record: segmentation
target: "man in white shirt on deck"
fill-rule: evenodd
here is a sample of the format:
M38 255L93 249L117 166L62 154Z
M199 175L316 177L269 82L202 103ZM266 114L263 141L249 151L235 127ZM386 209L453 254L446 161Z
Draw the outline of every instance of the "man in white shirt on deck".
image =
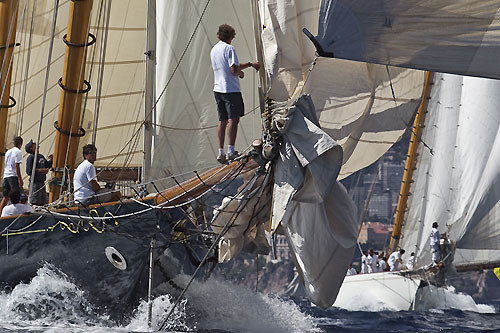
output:
M351 263L347 271L346 276L355 275L357 274L357 272L355 268L354 269Z
M220 163L224 163L237 157L238 153L234 149L237 133L239 118L244 115L244 105L241 92L239 79L244 77L243 70L249 67L253 67L257 71L261 65L257 62L249 62L240 64L235 49L231 44L236 34L234 28L226 24L219 25L217 36L220 41L213 47L210 54L212 66L214 73L214 93L218 111L219 124L217 129L218 141L219 146L217 159ZM229 140L227 160L224 151L224 145L226 126Z
M82 205L86 205L111 201L118 201L120 198L120 192L114 192L110 189L106 188L101 188L97 181L96 170L94 164L96 160L97 148L92 144L88 144L83 147L83 153L84 161L79 165L75 171L73 182L74 182L74 200Z
M20 171L20 167L23 159L23 155L20 149L23 143L23 139L19 136L18 136L13 139L14 147L8 150L5 154L4 176L2 184L2 188L3 198L0 204L0 214L10 199L10 192L16 190L20 192L23 188L23 184L22 175Z
M377 269L379 261L378 255L371 249L369 249L369 257L370 255L372 259L371 262L371 269L369 266L369 272L375 272L379 271Z
M430 235L430 244L432 252L432 257L433 265L438 265L439 261L439 254L440 234L438 228L438 224L439 223L435 222L432 225L432 227Z
M364 251L362 252L361 263L361 269L360 273L363 274L368 273L367 257L367 253Z
M20 193L18 189L17 189L10 192L10 198L11 204L5 206L3 210L2 209L1 217L5 217L9 216L20 215L26 212L31 212L33 208L29 205L22 203L21 202L21 195L23 195L26 199L26 195L24 193Z
M399 270L399 264L402 263L402 256L405 252L405 250L403 249L398 250L400 251L396 251L391 254L388 260L388 264L390 268L390 271L395 271Z
M408 260L406 264L407 269L409 270L413 270L414 266L415 258L415 256L414 252L412 252L409 259Z

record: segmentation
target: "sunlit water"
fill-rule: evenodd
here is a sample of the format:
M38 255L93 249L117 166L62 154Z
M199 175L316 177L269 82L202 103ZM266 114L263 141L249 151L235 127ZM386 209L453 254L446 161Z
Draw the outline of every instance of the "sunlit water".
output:
M356 305L349 309L332 308L323 310L313 306L305 300L296 302L254 292L238 285L212 279L202 283L196 282L191 286L186 297L175 310L167 322L166 331L257 332L337 332L348 331L391 332L410 331L431 332L442 331L455 332L500 331L500 315L494 305L476 304L470 296L456 293L453 289L430 291L425 303L416 311L387 312L383 305L375 302ZM158 330L166 315L172 308L174 301L167 295L155 299L153 306L151 327L148 326L148 306L145 302L140 304L125 324L119 325L113 322L85 299L85 294L69 281L67 277L50 266L46 266L39 271L37 276L28 284L19 285L11 291L0 293L0 332L148 332Z

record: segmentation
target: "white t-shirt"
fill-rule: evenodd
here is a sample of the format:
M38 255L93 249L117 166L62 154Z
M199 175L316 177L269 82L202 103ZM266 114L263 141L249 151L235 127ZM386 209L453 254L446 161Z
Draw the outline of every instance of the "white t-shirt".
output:
M214 73L214 92L224 93L239 92L241 91L240 87L239 76L232 73L230 69L233 65L239 66L239 62L236 54L235 47L220 40L212 49L210 54L212 66Z
M438 229L436 228L432 228L430 236L430 245L433 246L436 244L439 244L440 238L440 234Z
M13 147L6 152L5 157L4 178L9 177L17 177L16 166L16 164L18 164L22 163L23 157L22 151L18 148L17 147Z
M361 274L368 273L367 258L367 256L366 255L362 255L361 260L361 273L363 273Z
M383 260L379 260L379 263L378 270L376 271L380 272L385 271L386 266L386 262Z
M356 275L357 273L357 271L352 267L350 267L347 271L346 275L348 276L352 275Z
M17 215L23 214L24 212L28 212L32 210L31 206L25 204L19 203L17 204L10 204L4 207L1 214L1 217Z
M372 272L377 272L377 266L379 262L379 259L377 254L373 254L372 257Z
M94 165L87 160L84 160L77 168L75 172L73 181L74 185L74 199L82 202L86 200L95 194L89 181L96 179L96 170Z
M391 272L392 271L398 270L399 263L398 259L401 259L401 255L399 251L396 251L391 254L388 260L388 264L390 268Z
M407 269L412 270L413 270L415 258L414 256L411 256L408 260L406 264Z

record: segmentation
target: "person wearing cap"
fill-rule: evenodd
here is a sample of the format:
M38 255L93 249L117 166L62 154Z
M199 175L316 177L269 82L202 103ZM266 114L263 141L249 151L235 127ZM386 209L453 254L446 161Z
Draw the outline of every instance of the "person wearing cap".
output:
M12 190L10 193L10 200L11 204L5 206L3 210L2 211L1 217L11 216L18 215L28 212L31 212L32 210L31 206L21 203L21 195L27 196L22 192L20 192L17 188L16 190Z
M34 205L43 205L48 204L48 197L45 186L46 176L52 165L52 155L49 155L47 160L43 155L39 153L39 146L31 140L25 145L26 152L29 153L26 164L26 172L30 178L29 177L31 196L30 194L29 202ZM35 177L32 176L34 160L36 155ZM31 189L31 183L33 180L33 186Z
M14 147L8 150L5 154L4 174L3 177L2 188L3 198L0 204L0 213L10 200L10 192L16 190L20 191L23 187L23 183L22 176L20 170L21 164L23 159L23 155L20 149L22 146L23 140L21 136L17 136L13 138Z

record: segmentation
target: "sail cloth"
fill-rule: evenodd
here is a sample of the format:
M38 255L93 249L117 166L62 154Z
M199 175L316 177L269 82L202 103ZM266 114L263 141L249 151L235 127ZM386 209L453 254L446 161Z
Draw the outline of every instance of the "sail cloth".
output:
M211 224L212 230L218 234L222 232L226 224L230 223L229 227L219 242L218 260L221 264L229 261L234 258L243 250L248 253L269 254L270 246L267 240L264 224L269 221L269 213L271 206L271 185L268 177L258 176L260 177L249 179L245 179L243 184L239 190L240 194L235 198L225 197L219 207L214 210L214 214ZM248 178L250 173L244 175Z
M424 72L398 68L388 69L384 66L327 58L319 58L308 79L303 91L312 97L321 128L341 145L344 153L339 179L344 178L376 161L382 155L399 139L411 122L411 118L418 107L423 90ZM320 0L303 0L287 1L267 0L263 2L261 14L265 28L262 33L264 51L265 65L270 85L269 97L277 102L297 99L306 79L307 75L315 56L315 49L313 44L302 32L303 27L317 32ZM391 83L394 90L394 100L391 89Z
M324 52L331 53L337 58L433 71L483 77L500 78L500 68L491 65L492 61L500 56L500 22L498 14L500 3L495 0L477 0L403 1L391 0L383 1L361 0L323 0L321 4L317 40Z
M359 227L356 208L343 186L337 181L342 159L342 148L320 128L310 96L304 95L290 108L285 122L279 129L283 137L279 158L276 164L274 189L273 193L272 228L274 233L280 223L286 236L294 258L296 268L304 284L307 295L313 303L324 308L331 306L334 302L354 252Z
M446 74L435 74L422 139L432 151L420 144L408 207L403 228L403 237L400 243L401 247L416 253L416 265L420 267L431 262L431 249L429 243L429 237L433 222L438 222L441 233L447 232L448 238L457 243L454 264L479 263L500 260L500 193L500 117L498 110L500 103L500 82L496 80L468 77Z
M98 153L96 166L141 166L143 154L141 128L144 115L144 103L146 19L147 2L133 0L107 1L94 1L89 31L96 37L96 42L87 48L87 64L82 77L91 83L91 91L82 98L82 119L75 119L87 133L80 140L79 147L92 142L92 131L96 120L94 116L98 111L96 142ZM11 94L18 102L9 114L9 124L8 135L11 139L15 132L16 126L22 127L21 134L25 141L37 140L49 48L50 44L54 1L24 0L19 3L18 27L16 40L22 44L15 50ZM53 152L55 136L54 123L58 118L61 89L57 83L63 72L66 47L62 38L67 32L70 1L60 1L58 11L44 115L42 122L40 145L42 151L46 156ZM29 41L33 6L35 6L31 47ZM77 164L83 159L80 150L77 155ZM109 29L106 28L109 10ZM103 65L102 78L99 74Z

